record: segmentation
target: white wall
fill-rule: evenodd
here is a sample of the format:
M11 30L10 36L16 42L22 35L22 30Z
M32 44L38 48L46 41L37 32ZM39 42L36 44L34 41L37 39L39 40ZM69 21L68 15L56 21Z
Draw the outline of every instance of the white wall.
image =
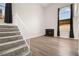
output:
M45 15L46 24L45 28L52 28L56 31L53 31L56 33L54 33L56 37L57 35L57 24L58 18L57 20L58 15L57 17L58 12L58 8L60 8L68 5L70 4L53 4L47 8L46 9L46 17Z
M77 17L77 28L78 34L77 32L78 36L79 39L79 3L77 4L78 6Z
M50 6L43 8L42 5L38 4L33 4L29 3L31 4L25 3L27 4L22 3L24 4L21 3L19 4L13 4L13 9L14 23L16 23L17 22L19 27L21 31L23 36L25 37L23 38L31 38L43 35L46 33L44 33L45 31L44 30L48 28L53 28L55 30L55 34L54 32L55 36L57 36L57 24L58 18L57 20L58 15L57 17L58 9L59 8L66 6L71 4L65 4L67 3L63 4L65 3L61 4L51 4ZM79 36L77 30L78 32L78 27L77 26L79 23L77 22L78 20L76 18L76 14L75 14L74 18L74 22L75 26L74 24L74 30L75 38L78 38ZM21 23L23 22L25 26L23 27ZM77 13L75 10L74 13ZM18 16L19 17L16 16L17 14ZM18 20L21 19L21 21ZM25 28L27 29L24 29Z
M46 9L46 17L45 15L46 24L45 28L53 28L55 30L55 34L54 32L55 36L57 36L57 24L58 18L57 20L58 15L57 17L58 9L59 8L70 5L71 4L65 4L67 3L63 4L65 3L61 4L53 4L49 7ZM74 23L73 21L74 27L74 32L75 36L74 34L75 38L78 38L79 37L78 34L78 30L79 32L78 27L78 21L76 16L78 15L75 13L78 13L75 7L74 12ZM76 5L75 4L75 6L76 6Z
M32 4L28 3L30 4L26 3L27 4L23 3L19 3L11 5L13 6L13 14L14 22L13 20L14 24L17 23L19 23L16 25L18 25L22 33L23 37L27 39L32 38L39 36L45 35L44 34L44 20L43 19L44 15L44 11L43 7L40 7L42 6L38 4L34 4L30 3ZM23 25L25 26L23 27L21 23L25 23ZM18 16L19 17L16 16L17 14ZM16 22L16 20L17 20L17 21ZM19 21L20 20L22 21ZM25 28L26 28L26 29L25 30Z
M78 7L79 9L78 4L75 4L74 7L74 15L73 20L74 32L74 37L77 39L79 39L79 28L78 27L79 21L78 16L79 18L79 14Z

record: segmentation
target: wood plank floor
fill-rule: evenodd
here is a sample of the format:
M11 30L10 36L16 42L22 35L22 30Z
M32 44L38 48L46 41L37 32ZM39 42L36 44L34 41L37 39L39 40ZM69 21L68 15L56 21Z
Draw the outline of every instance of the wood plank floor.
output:
M32 55L35 56L78 56L78 40L70 39L57 38L49 37L42 36L40 37L31 39L31 47Z

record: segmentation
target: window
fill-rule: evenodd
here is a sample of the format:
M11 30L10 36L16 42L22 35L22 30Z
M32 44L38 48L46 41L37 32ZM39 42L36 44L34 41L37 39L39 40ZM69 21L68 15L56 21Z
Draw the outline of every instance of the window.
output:
M65 6L67 7L60 8L59 11L59 23L60 35L62 37L69 37L70 27L70 22L71 14L71 10L70 6Z
M0 23L4 21L4 16L5 12L4 14L5 10L5 4L4 3L0 3Z
M70 13L71 15L70 11L70 7L63 7L65 8L61 8L59 14L59 20L71 19L70 18Z

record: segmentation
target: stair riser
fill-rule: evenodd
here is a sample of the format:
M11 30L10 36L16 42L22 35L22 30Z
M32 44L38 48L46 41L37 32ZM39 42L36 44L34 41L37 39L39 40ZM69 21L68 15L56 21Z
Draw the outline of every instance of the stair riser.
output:
M9 53L7 54L1 55L4 56L21 56L21 52L22 53L29 50L28 49L27 47L23 47L23 48L17 50Z
M16 35L20 35L20 32L15 32L17 33L0 33L0 37L11 36Z
M14 29L0 29L0 32L7 32L16 31L20 31L16 28L12 28Z
M18 42L10 44L0 46L0 52L1 52L8 49L13 48L19 46L23 44L25 44L25 42L23 41L19 41L21 42Z
M12 38L9 37L4 39L0 39L0 44L3 43L13 41L21 39L23 39L22 36L19 36L15 37L10 37Z

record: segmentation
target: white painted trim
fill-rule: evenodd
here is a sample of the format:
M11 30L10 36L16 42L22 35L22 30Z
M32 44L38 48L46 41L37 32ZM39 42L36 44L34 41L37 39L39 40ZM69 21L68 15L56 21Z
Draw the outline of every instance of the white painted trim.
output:
M44 34L40 34L42 35L37 35L25 38L28 39L26 40L30 39L42 36L46 35Z

